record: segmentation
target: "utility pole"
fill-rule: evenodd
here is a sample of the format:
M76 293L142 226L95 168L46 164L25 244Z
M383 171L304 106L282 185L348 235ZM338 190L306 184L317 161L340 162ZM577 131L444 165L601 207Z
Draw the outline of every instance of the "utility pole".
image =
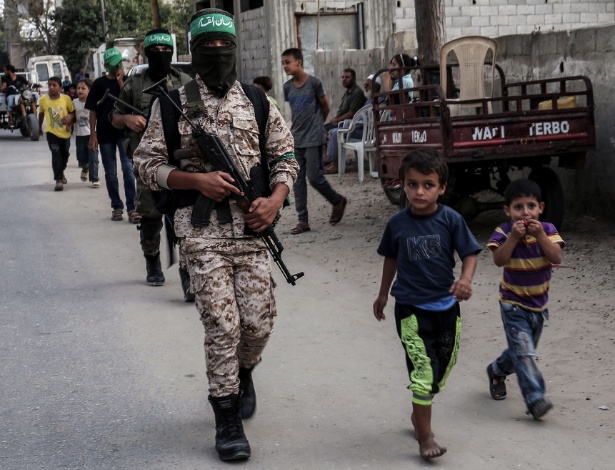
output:
M106 40L108 35L108 31L106 22L105 11L105 4L104 0L100 0L101 7L101 11L103 30L103 40L107 41Z
M152 13L152 19L154 27L155 28L161 28L161 22L160 17L158 0L150 0L151 7Z

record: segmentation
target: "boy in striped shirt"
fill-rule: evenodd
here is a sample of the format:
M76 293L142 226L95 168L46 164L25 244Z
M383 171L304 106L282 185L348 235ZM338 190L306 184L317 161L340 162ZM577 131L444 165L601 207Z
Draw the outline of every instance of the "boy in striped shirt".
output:
M536 361L536 348L542 331L544 318L548 318L547 302L553 264L561 264L564 242L553 224L537 220L544 210L539 185L525 178L511 182L505 192L504 211L511 220L498 226L486 246L492 251L495 264L504 268L499 290L501 315L509 347L487 368L491 397L496 400L503 400L506 396L505 377L515 372L529 413L537 420L545 415L554 405L545 397L545 383Z

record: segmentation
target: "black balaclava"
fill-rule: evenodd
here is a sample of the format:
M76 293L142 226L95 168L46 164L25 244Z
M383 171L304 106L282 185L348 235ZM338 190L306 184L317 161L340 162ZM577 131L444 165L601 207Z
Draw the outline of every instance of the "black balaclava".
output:
M162 52L153 50L155 46L167 46L173 48L174 46L172 37L168 30L163 28L150 30L145 37L145 46L144 53L148 59L149 69L149 74L154 81L159 81L166 77L169 73L171 69L171 64L174 50Z
M233 16L224 10L209 8L201 10L193 15L190 26L191 38L192 67L207 86L216 96L223 97L233 85L237 79L236 62L236 37ZM216 39L230 41L231 45L222 47L207 47L202 43Z

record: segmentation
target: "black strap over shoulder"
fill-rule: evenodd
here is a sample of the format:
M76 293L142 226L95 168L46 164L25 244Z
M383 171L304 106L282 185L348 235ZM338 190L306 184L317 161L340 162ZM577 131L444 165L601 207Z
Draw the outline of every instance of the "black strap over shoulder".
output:
M159 100L161 117L163 129L163 133L167 147L168 156L168 160L171 165L178 166L178 162L174 161L174 152L181 148L181 138L178 127L181 114L166 97L160 95ZM177 208L187 206L192 204L198 195L198 191L190 190L167 190L163 191L152 191L157 209L162 213L172 215ZM168 93L171 99L181 108L181 102L178 88L168 91Z
M172 161L175 150L181 148L181 139L177 124L181 116L178 110L164 96L160 96L159 99L164 138L167 146L169 161ZM168 91L168 93L172 100L181 108L181 104L179 91L176 89Z
M246 84L242 82L241 85L244 92L253 105L256 119L259 131L259 147L261 155L261 165L265 172L267 181L269 181L269 168L265 146L266 142L266 128L269 117L270 103L265 93L260 89L251 85Z

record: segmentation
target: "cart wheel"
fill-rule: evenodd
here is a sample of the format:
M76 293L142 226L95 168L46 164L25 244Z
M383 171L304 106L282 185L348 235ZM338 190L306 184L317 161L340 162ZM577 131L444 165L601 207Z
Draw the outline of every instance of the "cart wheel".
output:
M391 184L400 180L393 179L389 178L381 178L382 187L385 194L387 198L392 204L396 205L400 205L400 198L403 194L405 201L405 195L401 187L401 182L399 186Z
M545 209L540 219L552 223L560 230L564 219L565 206L564 193L561 182L556 172L550 168L546 167L534 168L530 174L529 178L537 183L541 189L542 199L545 204Z

